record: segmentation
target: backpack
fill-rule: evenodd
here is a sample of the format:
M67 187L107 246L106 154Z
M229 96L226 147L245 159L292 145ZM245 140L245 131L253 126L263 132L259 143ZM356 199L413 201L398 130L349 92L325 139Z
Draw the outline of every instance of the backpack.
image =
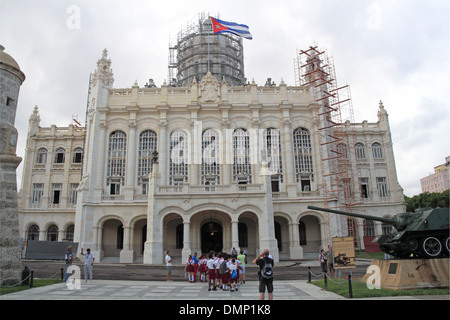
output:
M237 274L236 270L233 270L231 276L232 279L236 279L237 278Z
M227 262L225 259L221 264L219 268L219 274L222 275L226 273L227 271Z
M261 275L263 278L270 279L273 277L273 266L272 259L268 259L264 258L263 260L264 264L262 269L261 270Z

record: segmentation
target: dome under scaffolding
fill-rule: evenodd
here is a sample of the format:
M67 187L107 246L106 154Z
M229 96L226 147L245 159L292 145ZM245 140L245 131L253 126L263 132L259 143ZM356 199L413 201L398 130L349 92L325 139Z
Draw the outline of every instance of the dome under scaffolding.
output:
M244 70L243 42L240 37L229 34L213 34L212 27L212 22L206 14L201 13L196 21L181 29L178 34L176 44L169 44L169 56L168 75L170 86L188 87L194 79L198 82L210 71L217 79L220 83L225 78L226 82L232 86L244 85L246 81Z

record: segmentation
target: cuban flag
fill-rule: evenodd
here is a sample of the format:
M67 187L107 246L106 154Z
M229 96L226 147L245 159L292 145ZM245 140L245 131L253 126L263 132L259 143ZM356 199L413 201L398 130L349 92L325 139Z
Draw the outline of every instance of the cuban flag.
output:
M229 22L217 19L217 18L210 17L212 22L213 28L213 32L214 34L219 33L231 33L244 38L251 40L252 36L247 25L242 24L238 24L234 22Z

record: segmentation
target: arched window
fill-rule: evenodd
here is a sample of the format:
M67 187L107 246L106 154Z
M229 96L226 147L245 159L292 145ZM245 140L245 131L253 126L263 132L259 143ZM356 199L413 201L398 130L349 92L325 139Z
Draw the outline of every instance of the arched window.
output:
M45 164L47 160L47 150L44 148L40 148L37 152L36 160L36 164Z
M339 143L336 147L337 151L339 156L344 159L348 159L348 155L347 146L345 143Z
M108 155L107 178L107 183L110 187L110 195L116 195L120 194L120 186L123 185L125 173L126 149L126 136L124 132L118 130L112 132L109 137Z
M312 149L310 133L307 129L303 128L296 128L293 133L294 155L295 168L296 172L296 180L302 184L302 191L311 191L311 184L313 169L312 153Z
M272 192L279 192L279 183L283 183L282 168L282 159L281 146L280 131L277 129L269 128L263 131L263 140L262 160L267 162L267 166L269 171L272 175Z
M72 241L73 241L74 237L74 225L72 224L73 225L69 225L67 229L66 228L65 240Z
M152 169L157 150L157 134L152 130L146 130L141 133L139 138L138 163L138 171L139 183L148 183L148 176L152 171Z
M383 157L383 153L381 145L378 143L373 143L372 146L372 150L373 158L376 159L382 159Z
M62 148L58 148L57 150L56 148L54 162L56 164L63 164L65 160L65 150Z
M47 241L58 241L58 227L55 225L50 225L47 230Z
M235 129L232 136L233 146L233 180L239 184L243 184L252 183L252 177L250 157L250 140L248 131L244 129Z
M365 159L366 157L365 152L365 148L363 144L361 143L356 143L355 148L356 158L359 159Z
M39 227L37 225L33 225L29 227L27 233L27 240L39 240Z
M215 185L220 184L220 150L219 135L217 131L213 129L208 129L203 132L202 137L202 155L201 178L201 184Z
M189 146L188 135L186 131L181 129L176 129L171 133L170 140L169 180L170 185L180 185L187 181L188 181L188 166Z
M82 163L83 159L83 149L81 148L76 148L73 153L72 163Z

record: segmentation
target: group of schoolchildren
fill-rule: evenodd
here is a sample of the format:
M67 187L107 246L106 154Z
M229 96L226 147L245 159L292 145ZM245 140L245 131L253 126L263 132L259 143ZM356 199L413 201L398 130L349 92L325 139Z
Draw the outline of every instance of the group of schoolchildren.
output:
M225 291L237 291L240 284L245 283L245 263L246 257L241 250L239 257L235 255L231 255L222 252L218 254L211 252L208 256L204 254L198 259L195 255L188 258L185 269L188 275L189 282L192 283L196 281L197 270L200 274L200 282L208 282L208 291L216 291L218 287Z

